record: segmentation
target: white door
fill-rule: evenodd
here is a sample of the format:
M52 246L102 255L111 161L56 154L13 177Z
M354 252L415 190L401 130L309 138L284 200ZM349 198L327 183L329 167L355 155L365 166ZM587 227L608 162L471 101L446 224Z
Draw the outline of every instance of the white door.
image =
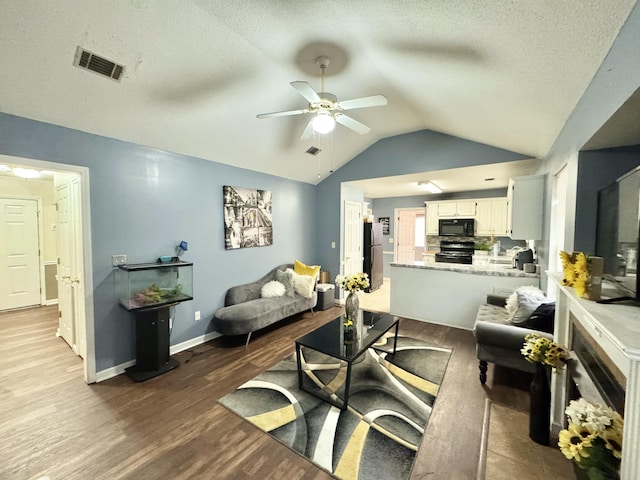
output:
M73 239L72 243L73 249L70 273L71 279L73 303L73 308L75 331L75 337L78 350L76 353L85 359L86 354L86 334L85 311L84 284L82 280L82 274L84 270L83 259L81 218L82 214L81 190L80 177L76 175L70 180L70 208L72 232L71 233Z
M65 178L56 176L55 181L56 198L58 214L57 229L58 269L57 267L59 322L58 334L77 352L74 317L72 277L73 229L71 211L71 202L70 197L71 193L70 182Z
M362 207L360 203L345 201L344 214L344 253L343 274L347 275L360 272L362 271L362 254L363 232L361 211Z
M37 305L41 304L38 216L38 200L24 199L0 198L0 223L2 230L0 237L0 310Z
M412 263L415 259L415 233L416 211L414 210L398 210L396 217L396 253L395 257L397 262L406 263Z

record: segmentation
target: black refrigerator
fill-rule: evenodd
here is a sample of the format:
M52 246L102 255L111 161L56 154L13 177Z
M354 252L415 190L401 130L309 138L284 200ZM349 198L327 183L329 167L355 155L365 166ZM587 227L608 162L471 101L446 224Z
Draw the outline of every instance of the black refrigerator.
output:
M383 247L382 243L383 235L383 227L382 223L364 223L363 262L363 272L369 276L370 287L364 291L370 292L379 288L383 282Z

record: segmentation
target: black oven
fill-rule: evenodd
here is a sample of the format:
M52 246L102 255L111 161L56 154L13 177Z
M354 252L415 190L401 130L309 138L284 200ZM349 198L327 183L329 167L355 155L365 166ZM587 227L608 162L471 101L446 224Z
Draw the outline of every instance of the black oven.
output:
M439 236L473 237L475 232L475 219L465 219L451 218L449 219L439 219Z

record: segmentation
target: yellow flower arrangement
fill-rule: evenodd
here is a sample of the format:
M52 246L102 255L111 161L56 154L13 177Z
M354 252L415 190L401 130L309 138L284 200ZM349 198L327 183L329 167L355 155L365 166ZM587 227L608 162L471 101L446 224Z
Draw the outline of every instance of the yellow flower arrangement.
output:
M369 283L368 274L360 272L354 274L343 276L344 275L339 275L335 278L335 282L342 288L350 292L356 292L360 290L363 290L369 287Z
M587 256L582 252L575 252L571 254L561 250L560 257L562 262L564 275L563 282L564 285L571 286L575 289L577 295L584 296L587 292L591 277L589 270L589 261Z
M582 398L578 400L572 400L565 411L568 419L568 425L567 429L560 431L558 445L565 457L575 462L579 468L587 471L590 479L618 478L618 471L622 454L623 419L620 415L609 407L604 407L597 403L591 403Z
M557 369L563 368L567 359L569 358L569 351L552 340L535 333L525 335L525 341L521 351L527 361L534 363L539 363L550 366Z

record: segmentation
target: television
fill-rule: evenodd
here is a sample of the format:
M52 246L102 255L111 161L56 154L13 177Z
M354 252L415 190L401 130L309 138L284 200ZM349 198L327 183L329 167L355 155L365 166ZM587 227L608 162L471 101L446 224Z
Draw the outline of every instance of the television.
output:
M603 303L626 301L640 305L640 289L638 273L639 263L638 249L640 240L640 166L624 175L611 185L601 190L598 194L597 229L596 234L596 255L603 258L604 266L603 278L615 286L619 296L601 301Z

